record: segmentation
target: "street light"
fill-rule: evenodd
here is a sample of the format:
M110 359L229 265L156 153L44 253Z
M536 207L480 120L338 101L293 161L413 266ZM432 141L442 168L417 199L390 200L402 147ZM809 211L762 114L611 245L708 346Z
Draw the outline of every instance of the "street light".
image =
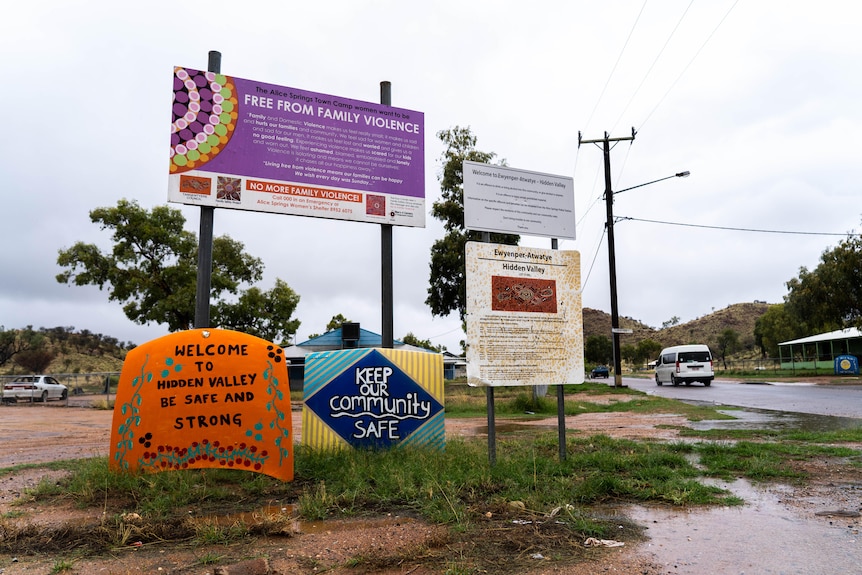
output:
M684 171L662 178L613 192L611 190L610 165L608 157L609 150L606 142L605 149L605 173L606 187L605 196L606 202L609 264L611 306L612 334L614 369L614 387L622 387L620 347L620 334L624 331L620 329L617 299L617 289L615 255L613 206L613 196L620 193L676 177L689 177L690 171Z
M688 171L684 171L675 174L671 176L669 176L648 182L620 190L612 193L616 195L620 193L652 184L676 177L688 177L691 173Z

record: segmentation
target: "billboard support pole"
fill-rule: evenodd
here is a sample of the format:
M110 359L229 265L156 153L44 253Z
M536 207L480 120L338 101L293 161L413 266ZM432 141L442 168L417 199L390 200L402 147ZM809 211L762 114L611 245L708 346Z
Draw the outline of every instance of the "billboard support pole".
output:
M205 328L210 327L210 305L213 243L214 215L214 206L200 206L200 213L197 280L194 324L194 328ZM207 70L211 72L220 73L221 63L221 52L211 50L208 54L208 65Z
M393 256L393 224L381 224L381 305L382 309L381 346L390 349L394 347L394 323ZM382 105L391 106L391 81L380 81L380 100Z
M492 467L496 462L496 441L495 418L494 391L494 386L490 385L486 387L487 418L488 438L488 446L489 462ZM490 243L491 239L490 232L481 231L481 241L485 243Z
M565 412L565 402L563 385L561 384L556 386L557 390L558 425L558 433L559 453L560 461L566 461L566 435ZM558 250L558 238L551 238L551 250Z

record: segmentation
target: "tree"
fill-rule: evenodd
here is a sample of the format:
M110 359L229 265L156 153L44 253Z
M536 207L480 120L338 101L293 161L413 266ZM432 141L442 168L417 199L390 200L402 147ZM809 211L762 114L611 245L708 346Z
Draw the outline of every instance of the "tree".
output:
M662 348L662 344L654 340L646 338L637 343L638 356L640 360L647 363L657 358Z
M662 329L678 325L681 319L677 316L672 316L672 318L662 323Z
M476 138L469 128L456 127L438 132L437 137L447 146L441 157L443 164L442 173L438 177L441 187L441 199L433 203L431 212L434 217L443 222L445 231L444 237L434 242L431 249L430 280L426 302L434 316L445 316L454 311L458 311L461 321L465 320L466 306L465 259L466 241L477 241L481 239L481 232L465 230L464 223L463 190L463 161L489 163L496 157L495 153L476 150ZM491 233L491 242L517 246L520 239L519 235ZM504 160L497 165L506 165Z
M91 221L112 232L113 249L103 253L96 245L79 242L59 253L58 264L66 270L56 276L58 282L77 286L94 285L109 291L109 300L123 303L123 310L129 319L140 324L156 323L167 324L169 331L190 329L194 325L198 243L194 235L183 228L186 221L179 210L166 206L157 206L148 212L135 202L123 199L114 207L98 208L90 212ZM289 320L300 298L280 279L272 291L243 293L240 286L261 280L262 261L245 253L243 244L227 236L221 236L213 239L213 266L211 278L212 325L228 324L239 328L256 330L280 337L295 331L300 322ZM259 314L264 317L255 317L249 314Z
M739 342L739 334L731 328L725 328L719 335L716 340L717 354L722 360L724 369L727 369L727 356L733 354L737 349Z
M437 352L445 351L445 346L439 345L434 345L429 339L423 340L420 339L411 332L409 332L400 339L405 344L426 349Z
M621 347L620 353L622 358L626 361L633 365L637 363L639 359L637 347L631 344L626 344Z
M799 276L785 283L789 291L785 298L787 312L801 325L804 332L808 333L834 330L849 327L862 327L862 236L850 236L834 248L823 252L820 263L812 272L804 267L800 268Z
M17 356L17 355L38 347L41 345L41 336L32 329L32 325L22 330L5 330L3 326L0 326L0 366L4 365Z
M786 304L773 304L768 307L765 313L756 320L754 331L754 340L756 345L760 347L762 357L777 357L779 353L778 343L785 341L789 341L803 336L799 322L788 313Z
M30 372L35 374L44 373L53 360L57 355L44 347L39 347L20 352L15 358L15 363Z
M585 359L588 363L599 364L610 364L613 357L613 345L611 340L605 336L596 335L592 336L588 336L584 347L585 355Z
M225 328L241 331L274 342L282 343L298 330L300 323L298 319L290 319L298 305L300 297L282 279L276 279L276 285L270 290L265 292L256 287L251 287L241 295L236 303L219 302L216 313L221 319L220 325Z
M351 320L347 319L343 314L339 313L331 318L326 327L326 331L332 331L338 329L342 327L344 323L351 323Z
M343 314L339 313L339 314L332 316L332 317L326 326L325 333L341 328L344 323L351 323L351 320L347 319ZM315 333L308 336L308 339L313 339L322 335L318 333Z

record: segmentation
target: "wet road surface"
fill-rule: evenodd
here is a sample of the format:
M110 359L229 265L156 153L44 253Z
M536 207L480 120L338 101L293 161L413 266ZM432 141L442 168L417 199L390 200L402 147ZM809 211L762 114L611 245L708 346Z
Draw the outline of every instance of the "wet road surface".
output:
M667 385L657 386L653 379L630 378L626 377L622 379L625 386L653 395L686 401L693 401L760 409L862 419L862 385L818 385L803 382L791 383L748 384L735 381L715 380L710 387L699 384L673 386Z

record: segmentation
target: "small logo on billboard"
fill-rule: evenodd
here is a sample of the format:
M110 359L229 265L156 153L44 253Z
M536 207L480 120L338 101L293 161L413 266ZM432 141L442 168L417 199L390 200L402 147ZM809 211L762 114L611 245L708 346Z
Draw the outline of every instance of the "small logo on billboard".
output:
M210 195L212 183L211 178L184 175L180 177L180 192L183 193L189 194Z
M556 282L552 280L544 280L532 278L497 276L492 276L491 288L492 292L492 310L501 311L534 312L557 313L557 305Z
M386 214L385 196L374 195L372 194L366 194L366 215L385 216Z
M217 199L220 200L233 201L237 202L241 201L241 178L219 176L217 179Z

